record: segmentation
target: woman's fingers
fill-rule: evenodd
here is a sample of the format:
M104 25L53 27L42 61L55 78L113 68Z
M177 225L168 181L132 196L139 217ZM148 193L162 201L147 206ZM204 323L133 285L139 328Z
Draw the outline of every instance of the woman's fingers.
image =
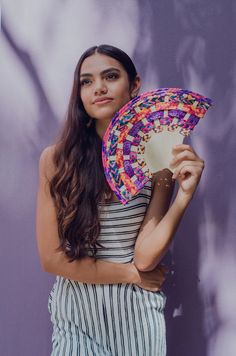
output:
M174 156L170 163L170 166L172 169L177 167L182 163L188 161L192 163L191 164L195 162L198 162L204 166L204 162L197 154L190 145L182 144L173 147L172 151L174 155Z
M185 150L187 150L193 153L197 156L198 156L197 154L191 146L186 144L178 144L180 145L173 146L172 151L175 155L179 152Z
M199 172L200 174L204 167L204 165L202 162L198 161L182 161L174 171L173 175L173 179L177 177L182 175L183 176L187 173L189 173L194 176L199 176Z
M169 268L166 266L162 264L161 264L157 266L157 269L162 272L162 274L166 275L169 271Z
M169 268L162 264L158 264L154 270L147 272L143 272L139 271L141 281L140 283L136 283L138 286L147 290L153 291L157 291L161 290L162 285L166 278L166 274L169 272Z
M184 161L194 162L198 162L199 161L195 159L195 157L190 154L189 155L183 154L185 155L181 154L183 155L178 156L178 158L176 158L172 159L170 163L170 167L173 169L175 168Z
M175 167L183 161L186 160L193 162L203 161L201 159L192 152L186 150L178 154L172 159L170 163L170 167L173 168Z

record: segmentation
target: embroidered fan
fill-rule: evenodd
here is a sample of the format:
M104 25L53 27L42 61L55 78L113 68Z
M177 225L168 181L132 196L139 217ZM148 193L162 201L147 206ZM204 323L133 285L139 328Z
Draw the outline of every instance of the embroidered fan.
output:
M110 186L122 204L126 204L130 200L140 191L153 174L163 168L168 167L168 163L171 158L171 149L174 144L181 143L186 135L188 136L200 119L204 117L205 113L212 104L212 100L194 92L177 88L161 88L144 93L134 98L121 108L115 115L111 121L103 137L102 152L102 158L105 175ZM163 151L165 147L170 148Z

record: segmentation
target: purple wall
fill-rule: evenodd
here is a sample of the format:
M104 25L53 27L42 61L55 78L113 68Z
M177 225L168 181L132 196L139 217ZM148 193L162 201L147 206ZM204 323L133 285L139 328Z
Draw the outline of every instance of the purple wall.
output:
M114 2L108 1L83 1L60 2L53 8L48 1L42 1L37 4L24 0L20 5L8 3L3 8L1 55L1 128L0 132L1 186L0 220L1 226L0 272L1 276L0 323L0 356L46 356L50 354L51 344L51 327L47 306L47 300L54 278L41 270L36 244L35 229L35 210L39 153L43 148L53 142L64 115L72 82L74 67L82 51L93 44L110 43L121 47L132 56L143 79L142 91L158 87L181 87L202 93L214 100L214 107L197 127L188 141L205 161L206 165L199 187L180 225L173 245L165 260L174 270L164 285L168 298L166 311L168 351L168 356L234 356L236 347L236 289L235 284L236 274L235 211L236 196L234 185L236 178L235 163L236 142L235 138L236 90L236 44L233 37L235 32L236 6L234 0L190 0L148 1L134 0Z

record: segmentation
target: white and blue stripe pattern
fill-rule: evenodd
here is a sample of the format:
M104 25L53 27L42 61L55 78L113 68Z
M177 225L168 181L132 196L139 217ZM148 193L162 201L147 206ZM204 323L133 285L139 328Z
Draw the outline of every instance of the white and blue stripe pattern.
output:
M164 313L163 312L166 298L163 292L154 292L148 291L134 284L90 284L82 283L57 276L49 297L48 306L53 325L52 346L52 356L166 356L166 343ZM135 241L151 197L151 181L149 181L138 194L124 207L119 201L100 205L101 211L100 215L101 229L99 240L104 247L98 249L97 258L119 263L128 263L132 261L133 257Z

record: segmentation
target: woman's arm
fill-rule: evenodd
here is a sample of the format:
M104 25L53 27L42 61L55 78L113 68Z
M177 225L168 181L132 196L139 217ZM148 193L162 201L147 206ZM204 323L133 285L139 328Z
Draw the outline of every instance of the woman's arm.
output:
M49 146L42 151L39 161L39 180L37 196L36 223L36 232L37 242L41 265L44 271L80 282L87 283L105 284L128 283L135 283L140 280L136 267L131 263L124 264L118 263L108 262L90 257L85 257L69 263L66 255L62 252L55 252L55 250L59 244L58 230L54 203L49 191L48 181L53 173L52 158L53 146Z
M152 198L144 220L136 241L134 257L134 262L137 268L142 271L151 271L157 266L167 251L169 247L174 235L187 207L191 200L198 183L204 167L204 161L200 159L190 146L183 144L174 149L175 155L172 165L176 167L173 177L177 177L179 188L174 201L168 211L168 206L170 202L173 190L172 186L169 182L169 187L165 188L165 184L161 183L159 179L156 181ZM164 169L166 176L166 180L170 182L170 171Z

